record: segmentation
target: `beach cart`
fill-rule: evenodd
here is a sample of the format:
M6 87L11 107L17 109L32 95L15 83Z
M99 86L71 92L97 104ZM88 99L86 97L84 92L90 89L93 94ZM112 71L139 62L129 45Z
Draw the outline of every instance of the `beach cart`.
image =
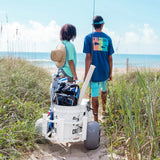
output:
M95 68L95 66L91 65L83 85L80 92L78 101L77 105L73 106L69 106L59 105L52 103L51 104L50 113L51 113L48 117L48 114L43 114L43 118L39 119L36 123L36 128L41 128L41 133L45 138L58 143L65 144L63 143L75 142L84 141L84 146L88 149L95 149L99 146L100 140L100 127L98 123L94 121L93 120L93 113L92 109L90 105L89 99L85 99L83 98L88 85L92 75ZM51 129L50 130L50 125L52 125Z

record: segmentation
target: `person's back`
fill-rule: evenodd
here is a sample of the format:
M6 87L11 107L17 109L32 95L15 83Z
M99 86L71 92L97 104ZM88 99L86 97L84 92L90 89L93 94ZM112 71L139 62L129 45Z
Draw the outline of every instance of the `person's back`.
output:
M100 82L108 79L109 78L109 74L110 70L109 69L109 65L108 56L113 53L113 48L108 45L111 44L111 38L106 34L102 32L95 32L86 36L85 41L84 49L84 53L91 53L92 59L92 64L96 66L95 70L92 77L92 82ZM93 52L92 49L92 45L93 47ZM93 38L93 42L92 40Z
M67 77L69 76L74 78L74 80L77 80L76 69L77 58L76 51L74 45L69 41L65 40L61 41L63 42L64 45L65 43L66 49L66 54L67 52L66 57L66 62L63 67L62 69L65 73L66 75L67 73ZM70 63L71 61L72 63L72 64Z
M112 55L114 52L111 39L108 35L102 32L103 27L104 23L103 18L100 16L95 16L93 20L93 25L95 30L96 31L86 36L84 41L84 45L83 52L86 53L85 66L85 71L84 80L88 72L90 64L92 64L96 66L95 70L92 77L90 86L92 89L92 93L91 91L92 97L92 104L94 116L95 121L98 121L98 109L99 103L98 101L99 89L101 86L101 97L102 101L103 111L105 111L106 95L106 89L107 81L112 79Z

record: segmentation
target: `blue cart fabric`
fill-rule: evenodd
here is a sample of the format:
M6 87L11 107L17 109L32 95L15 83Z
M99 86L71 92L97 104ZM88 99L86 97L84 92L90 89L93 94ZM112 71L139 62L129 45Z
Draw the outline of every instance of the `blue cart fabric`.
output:
M77 105L80 92L80 88L79 88L78 84L67 83L67 79L65 78L60 78L55 76L53 80L52 80L51 97L51 103L53 106L54 108L54 104L65 106L75 106ZM52 107L50 107L48 113L48 115L51 121L52 120L54 119L54 113ZM54 129L54 123L50 122L49 123L49 127L48 131L52 131L50 130Z
M78 85L76 84L69 83L65 83L61 82L57 89L56 91L55 89L55 94L53 99L53 103L58 104L56 105L71 106L76 106L77 104L80 92L80 89Z
M54 119L54 113L51 108L51 105L48 112L48 117L49 115L51 121L52 120ZM49 121L49 126L48 131L51 131L54 127L54 123L50 122Z

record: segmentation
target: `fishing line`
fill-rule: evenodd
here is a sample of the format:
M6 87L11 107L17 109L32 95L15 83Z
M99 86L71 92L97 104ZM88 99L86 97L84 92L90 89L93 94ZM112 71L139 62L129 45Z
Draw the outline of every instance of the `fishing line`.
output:
M93 0L93 10L92 21L95 15L95 0ZM92 34L93 32L93 25L92 27Z
M92 65L92 61L93 49L93 39L94 27L92 23L92 32L91 46L91 63ZM93 0L93 10L92 21L93 23L93 21L95 14L95 0ZM91 80L90 78L90 83L89 96L89 101L91 105Z
M92 21L93 23L93 19L95 15L95 0L93 0L93 10L92 17ZM92 24L92 35L93 37L94 28Z

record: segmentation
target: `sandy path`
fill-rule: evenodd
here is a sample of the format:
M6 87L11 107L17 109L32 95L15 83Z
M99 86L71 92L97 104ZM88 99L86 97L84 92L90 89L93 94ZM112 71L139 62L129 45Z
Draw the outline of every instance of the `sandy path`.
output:
M34 153L30 156L29 160L109 160L109 157L111 157L108 153L107 155L106 140L105 135L103 130L101 128L101 140L99 148L98 148L95 150L87 150L84 146L83 142L72 143L72 145L70 142L70 147L64 147L63 145L48 141L46 144L37 144L37 150L33 152ZM115 154L114 156L114 160L121 160L121 158L117 158Z

